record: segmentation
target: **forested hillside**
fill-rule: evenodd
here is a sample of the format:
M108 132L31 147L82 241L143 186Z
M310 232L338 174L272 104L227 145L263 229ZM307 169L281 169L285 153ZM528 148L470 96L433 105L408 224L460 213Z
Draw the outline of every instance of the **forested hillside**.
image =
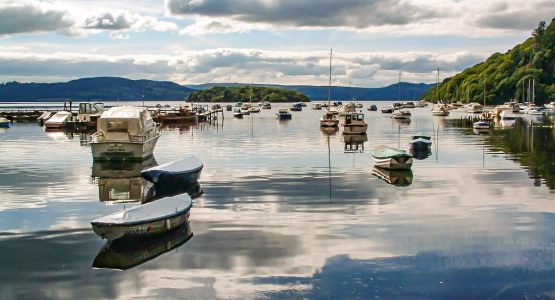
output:
M486 100L488 104L502 103L511 99L528 100L528 87L530 82L535 81L535 104L541 104L555 101L555 19L546 27L545 22L541 22L537 28L533 31L532 36L523 43L516 46L504 54L496 53L491 56L484 62L476 65L452 77L445 79L439 86L439 91L434 87L423 94L422 99L434 102L438 100L453 102L459 100L465 103L468 94L470 102L483 102L485 84Z
M262 87L251 87L247 86L235 87L224 87L216 86L206 90L192 92L187 98L187 101L202 102L247 102L252 100L252 102L266 101L273 102L303 102L310 101L308 97L302 93L295 91L283 89Z

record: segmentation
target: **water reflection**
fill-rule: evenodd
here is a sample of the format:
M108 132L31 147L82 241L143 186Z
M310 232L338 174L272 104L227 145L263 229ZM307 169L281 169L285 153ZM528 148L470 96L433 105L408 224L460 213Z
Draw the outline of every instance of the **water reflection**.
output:
M344 145L344 152L347 153L363 153L364 151L364 143L369 140L367 134L363 134L365 135L344 135L342 136Z
M412 184L413 174L412 170L391 170L378 167L374 166L372 170L372 175L376 176L376 177L381 179L389 184L396 186L408 186Z
M109 241L104 244L94 259L92 266L94 268L103 268L125 270L132 268L151 260L165 253L178 248L190 240L193 235L188 219L184 224L168 232L151 237L139 238L121 238L113 241Z
M124 203L129 202L144 202L148 200L149 192L153 185L140 176L140 171L157 165L157 161L152 157L142 162L93 162L91 178L98 184L99 201L104 202Z
M410 147L409 152L410 150L411 157L412 155L414 159L419 160L423 160L431 156L432 154L432 152L431 147L421 148L416 148Z

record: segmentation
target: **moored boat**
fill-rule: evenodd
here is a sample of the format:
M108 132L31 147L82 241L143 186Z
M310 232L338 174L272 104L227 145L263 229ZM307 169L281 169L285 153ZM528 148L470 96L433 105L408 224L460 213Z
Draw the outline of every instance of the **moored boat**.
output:
M203 164L201 160L195 156L190 156L183 159L160 165L146 169L141 172L141 176L147 180L155 183L165 181L172 181L184 183L189 183L197 181L203 168Z
M337 118L337 114L329 113L331 112L327 112L321 117L320 122L320 126L323 127L337 127L339 123L339 119Z
M290 108L291 111L302 111L302 107L303 107L301 103L294 103Z
M114 240L126 236L149 236L164 233L185 223L192 205L192 201L190 196L185 194L174 196L161 199L108 215L96 219L91 222L92 227L95 233L100 236L109 240Z
M71 120L73 116L71 112L67 111L59 111L51 117L46 121L44 122L44 126L47 128L62 128L66 126L67 122Z
M103 112L97 123L97 132L93 135L90 144L94 160L131 160L141 161L147 159L152 156L154 148L161 133L160 128L160 124L155 123L147 109L142 107L124 106L119 106Z
M370 106L369 106L367 110L370 111L377 111L377 106L373 104Z
M431 136L423 134L424 133L420 132L413 136L410 142L410 147L413 149L429 148L432 145Z
M281 110L280 108L276 114L277 119L282 120L288 120L292 119L292 115L287 110L282 108Z
M388 106L381 109L381 111L382 113L387 114L393 113L395 110L396 109L392 106Z
M233 111L233 116L236 118L243 118L243 114L240 108L238 108Z
M395 119L410 119L411 115L410 111L406 110L400 110L393 112L392 117Z
M378 145L372 153L372 156L376 166L383 168L397 170L406 170L412 168L413 159L406 151L390 147L383 145Z
M367 130L368 125L364 120L364 114L362 113L353 112L345 115L345 118L342 125L344 134L365 134Z
M491 123L483 120L476 122L473 123L473 128L476 129L489 129L491 125Z
M0 117L0 127L4 128L8 128L12 125L11 121L4 117Z
M435 105L432 111L432 115L435 116L449 116L450 112L449 111L444 104L438 103L439 104Z

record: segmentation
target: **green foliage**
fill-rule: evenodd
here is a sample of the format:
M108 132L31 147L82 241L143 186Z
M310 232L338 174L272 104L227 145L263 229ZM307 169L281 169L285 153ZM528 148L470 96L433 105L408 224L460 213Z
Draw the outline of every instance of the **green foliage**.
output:
M528 80L533 78L535 82L535 104L543 104L555 100L555 18L548 27L543 20L533 32L532 36L523 43L516 46L504 54L496 53L489 57L486 61L469 68L458 74L444 80L437 89L433 87L421 96L421 99L435 102L439 100L452 102L459 101L466 102L467 94L470 102L483 102L484 83L486 87L486 98L487 104L498 104L513 99L522 100L527 90Z
M252 87L248 86L226 87L215 86L210 89L191 92L185 101L204 102L257 102L261 101L278 102L307 102L311 100L304 94L299 92L285 89L266 87Z

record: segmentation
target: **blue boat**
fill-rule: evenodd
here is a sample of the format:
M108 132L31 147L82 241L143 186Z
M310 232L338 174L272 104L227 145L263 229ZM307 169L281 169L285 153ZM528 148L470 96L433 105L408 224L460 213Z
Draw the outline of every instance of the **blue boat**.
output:
M291 112L292 111L302 111L302 104L300 103L296 103L294 104L290 107Z
M201 160L194 156L190 156L183 159L160 165L142 171L141 176L147 180L154 183L163 182L175 182L176 184L183 183L190 183L198 181L203 167L203 164Z
M413 136L411 141L410 144L411 149L427 149L431 146L432 142L431 140L431 136L424 134L420 132Z
M288 120L292 119L292 117L291 113L288 112L287 109L279 109L276 115L279 121L280 120Z
M11 121L6 118L2 117L0 117L0 128L9 128L11 125Z

